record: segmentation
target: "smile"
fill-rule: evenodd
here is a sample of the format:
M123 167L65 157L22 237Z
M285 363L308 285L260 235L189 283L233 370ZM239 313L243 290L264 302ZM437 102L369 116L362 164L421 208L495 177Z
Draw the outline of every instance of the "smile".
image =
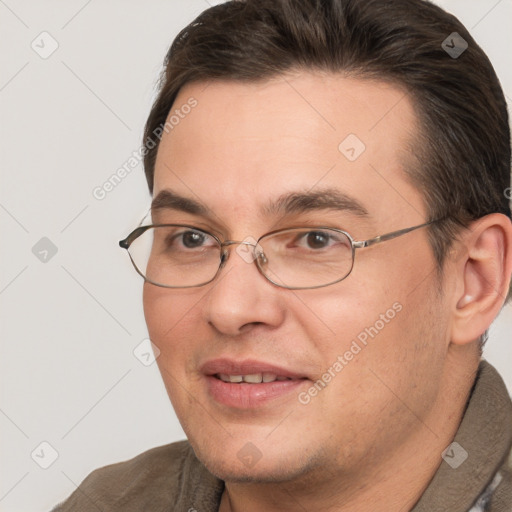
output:
M242 382L251 384L266 383L277 381L292 380L291 378L277 375L273 373L266 373L258 373L242 375L217 374L214 376L224 382L235 383L242 383Z

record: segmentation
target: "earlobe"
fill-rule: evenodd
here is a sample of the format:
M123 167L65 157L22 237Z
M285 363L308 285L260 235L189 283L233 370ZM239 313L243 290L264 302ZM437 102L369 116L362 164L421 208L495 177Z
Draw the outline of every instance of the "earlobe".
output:
M471 343L479 338L489 327L501 309L507 297L512 269L512 224L509 218L501 214L490 214L476 221L471 225L469 231L460 238L465 254L455 263L454 270L457 274L456 278L459 282L457 294L454 298L454 303L452 321L451 342L460 345Z

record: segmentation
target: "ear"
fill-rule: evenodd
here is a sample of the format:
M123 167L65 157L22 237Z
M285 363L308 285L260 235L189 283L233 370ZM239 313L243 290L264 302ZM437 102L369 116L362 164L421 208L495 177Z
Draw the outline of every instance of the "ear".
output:
M460 345L471 343L479 338L489 327L500 311L508 295L512 270L512 223L509 218L501 214L491 214L477 220L471 224L468 231L464 232L458 244L460 249L454 265L450 270L455 272L456 285L452 305L453 311L451 329L451 342Z

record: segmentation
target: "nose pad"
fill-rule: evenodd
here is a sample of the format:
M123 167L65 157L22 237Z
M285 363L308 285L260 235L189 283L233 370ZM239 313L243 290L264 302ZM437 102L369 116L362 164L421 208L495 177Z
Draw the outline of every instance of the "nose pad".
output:
M262 251L258 253L257 254L256 258L260 261L261 265L264 265L268 263L268 261L263 251Z
M225 265L229 257L229 251L224 248L220 256L220 264L219 268L223 268Z
M258 245L246 244L246 247L252 247L253 255L251 258L252 261L259 260L257 265L267 265L268 261L264 253L262 248ZM227 262L229 258L230 252L228 248L224 247L221 253L220 258L220 267L218 268L223 268Z

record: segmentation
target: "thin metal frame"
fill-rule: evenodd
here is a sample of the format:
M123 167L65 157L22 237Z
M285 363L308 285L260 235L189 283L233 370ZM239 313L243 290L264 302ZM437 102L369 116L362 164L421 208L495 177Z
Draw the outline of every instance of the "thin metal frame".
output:
M354 240L352 236L346 231L331 227L305 226L300 226L274 230L263 235L257 240L256 244L245 241L241 241L227 240L223 242L215 235L205 230L192 225L184 224L153 224L144 226L140 226L135 229L124 239L118 242L120 247L126 249L133 265L138 274L142 276L145 281L160 287L179 289L199 287L208 284L214 280L225 265L229 256L229 251L224 248L234 245L241 244L257 247L261 240L279 233L303 229L308 231L323 230L329 230L345 235L351 243L352 263L347 273L341 278L329 283L315 286L305 287L291 287L280 284L276 282L266 275L261 266L268 261L263 253L257 254L254 260L259 271L269 282L281 288L293 290L306 289L314 289L329 286L337 283L345 279L349 276L353 269L355 261L355 250L364 248L399 237L410 232L436 223L445 220L445 218L441 218L418 225L391 232L362 241ZM129 251L131 244L139 237L148 230L156 227L180 227L189 228L207 235L216 240L221 250L220 255L220 262L216 273L210 280L196 285L182 286L173 286L157 283L149 279L139 270L132 257Z

